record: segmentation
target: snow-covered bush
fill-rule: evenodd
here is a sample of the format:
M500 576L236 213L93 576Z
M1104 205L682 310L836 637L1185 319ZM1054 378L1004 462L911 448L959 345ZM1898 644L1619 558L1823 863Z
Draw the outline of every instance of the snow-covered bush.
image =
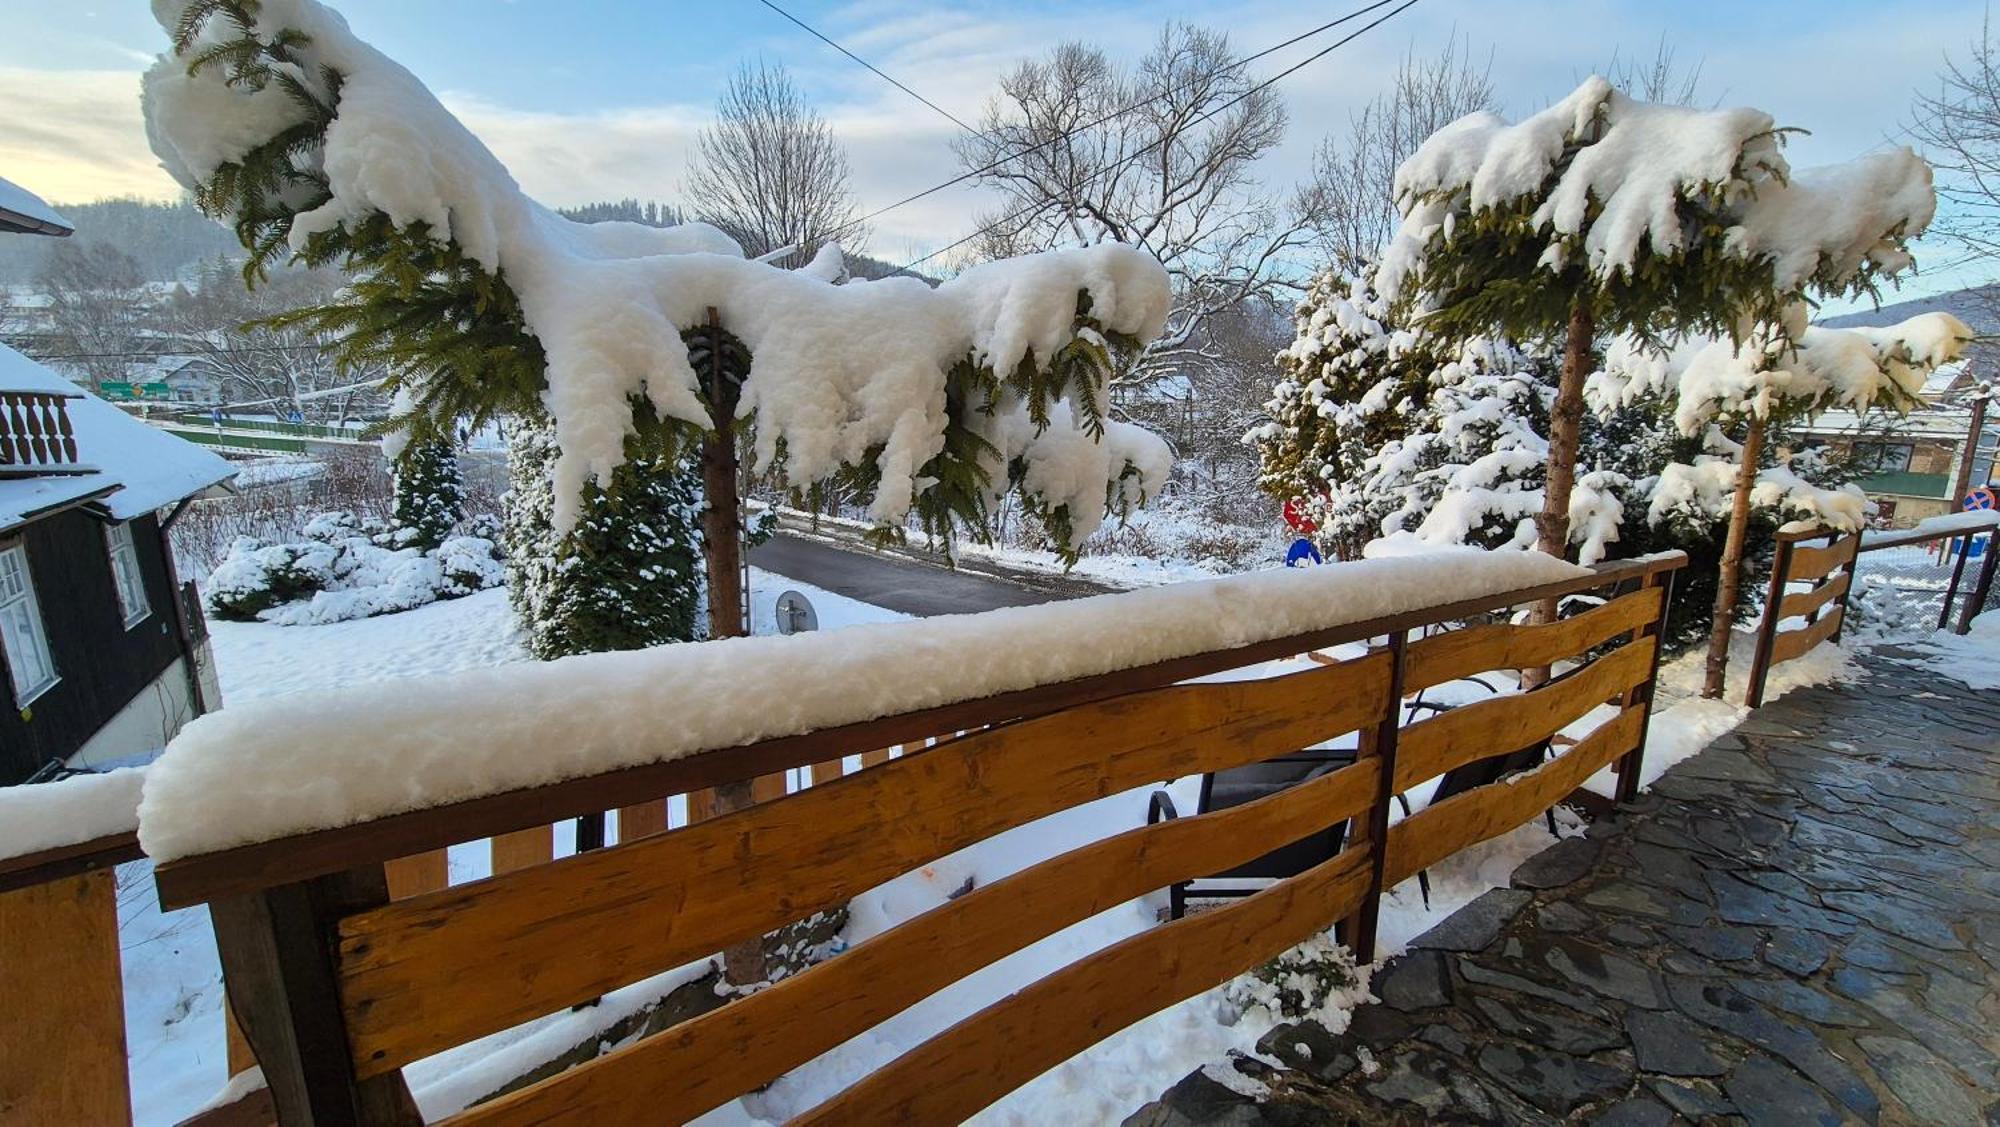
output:
M1313 937L1230 982L1226 989L1227 1000L1244 1011L1258 1005L1280 1020L1295 1021L1344 1011L1366 998L1366 990L1352 953L1328 932Z
M463 488L456 453L448 442L432 441L408 444L395 463L394 486L395 494L393 546L432 550L442 544L463 517Z
M473 535L446 537L434 550L392 546L395 531L345 512L319 514L306 523L302 540L272 544L240 537L204 584L209 610L219 619L242 621L259 620L284 625L320 624L395 612L497 586L505 579L500 552L494 539Z
M642 457L629 460L610 476L608 487L587 486L582 515L570 533L557 533L552 519L553 495L549 466L558 455L550 427L545 422L517 421L508 427L510 489L505 500L509 595L531 651L543 660L591 652L637 649L707 636L701 521L703 502L699 477L687 466L674 460Z

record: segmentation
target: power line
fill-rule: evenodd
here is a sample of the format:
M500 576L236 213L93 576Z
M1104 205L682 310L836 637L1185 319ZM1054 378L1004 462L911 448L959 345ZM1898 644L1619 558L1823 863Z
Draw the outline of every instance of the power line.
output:
M768 8L837 51L928 107L970 134L977 136L980 132L938 105L790 13L771 0L759 0Z
M1023 149L1002 156L994 161L956 176L868 213L855 220L856 225L865 224L886 213L951 187L994 171L1019 158L1034 153L1068 139L1077 133L1096 128L1117 118L1151 106L1158 100L1154 95L1112 111L1098 118ZM1240 61L1237 66L1245 66L1285 48L1396 2L1396 0L1375 0L1361 8L1260 51ZM1334 45L1339 46L1413 4L1416 0L1407 0L1400 7ZM1327 52L1323 51L1305 61L1310 62Z
M1270 78L1251 87L1235 97L1195 119L1194 124L1202 123L1219 114L1327 55L1415 5L1420 0L1404 0L1398 6L1376 19ZM1039 209L1044 204L1036 203L987 224L962 238L935 250L899 268L895 273L903 273L969 242L994 229ZM1246 63L1322 30L1395 1L1382 0L1376 3L1313 31L1302 35L1245 60ZM1163 138L1135 151L1120 166L1127 164L1167 141ZM1037 149L1067 138L1071 134L1067 132L1037 146ZM1105 169L1092 176L1086 183L1100 178L1111 170ZM1094 127L1094 123L1078 128L1083 129ZM1035 150L1031 149L1015 155L1024 155Z
M170 357L183 357L201 359L212 356L252 353L293 352L312 350L325 351L324 347L316 345L277 346L273 345L259 346L248 345L228 348L206 348L194 350L147 350L115 351L57 354L22 352L38 362L56 360L109 359L123 358L132 359L162 359Z

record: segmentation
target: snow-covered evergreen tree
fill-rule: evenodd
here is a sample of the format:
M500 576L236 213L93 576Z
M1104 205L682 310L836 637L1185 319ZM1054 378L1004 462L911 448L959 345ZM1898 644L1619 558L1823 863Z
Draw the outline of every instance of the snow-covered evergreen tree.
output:
M1862 414L1874 409L1902 411L1920 403L1919 392L1931 370L1958 357L1973 338L1970 328L1949 313L1926 314L1883 328L1835 329L1807 325L1804 303L1794 303L1777 323L1759 324L1742 339L1694 338L1669 351L1646 339L1622 338L1608 352L1605 370L1591 378L1586 395L1600 411L1611 411L1651 398L1667 405L1682 436L1703 435L1705 452L1689 462L1667 465L1653 490L1648 522L1694 524L1727 516L1727 532L1721 556L1703 695L1721 697L1753 513L1764 512L1838 529L1859 530L1868 506L1858 488L1824 489L1800 474L1816 472L1813 458L1772 465L1764 452L1770 428L1837 406ZM1742 442L1727 438L1723 428L1741 426Z
M1275 357L1280 374L1264 407L1270 420L1252 429L1244 438L1257 449L1261 464L1260 487L1281 502L1288 502L1319 525L1315 537L1326 551L1342 559L1358 559L1362 547L1380 534L1380 512L1369 512L1370 498L1357 488L1365 478L1367 460L1386 443L1407 433L1410 414L1426 393L1433 357L1413 332L1395 327L1386 304L1369 291L1365 282L1351 282L1328 270L1315 277L1298 309L1294 343Z
M414 547L431 552L450 537L463 515L463 487L456 451L448 441L433 440L408 444L394 461L394 494L393 525L389 535L394 547Z
M1426 331L1456 339L1486 336L1563 342L1563 368L1551 409L1547 481L1537 546L1553 555L1565 553L1582 425L1584 380L1595 367L1591 352L1600 334L1662 341L1694 333L1741 334L1750 324L1781 324L1784 311L1805 292L1859 293L1910 263L1905 244L1928 224L1936 207L1928 167L1908 148L1888 149L1831 169L1794 170L1780 151L1784 134L1770 115L1754 109L1706 110L1641 102L1594 75L1560 102L1513 125L1491 113L1472 114L1436 133L1397 171L1396 186L1404 222L1385 253L1376 284L1399 307L1421 312Z
M554 498L550 465L559 454L547 421L512 422L508 427L510 484L505 517L510 597L532 653L544 659L702 639L706 634L700 517L703 504L698 477L683 463L659 457L634 456L612 473L608 486L588 486L581 515L570 532L557 533L553 521Z

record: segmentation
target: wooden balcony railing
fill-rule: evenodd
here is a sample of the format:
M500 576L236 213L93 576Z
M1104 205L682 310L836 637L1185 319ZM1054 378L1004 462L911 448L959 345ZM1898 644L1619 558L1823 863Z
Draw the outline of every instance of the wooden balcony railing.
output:
M0 390L0 476L35 476L44 474L89 472L91 467L81 463L77 444L66 407L68 397L50 393Z
M1118 832L968 893L764 989L453 1116L452 1124L683 1122L755 1089L993 962L1123 901L1257 857L1272 847L1346 822L1345 846L1327 861L1234 903L1159 926L1091 955L959 1022L801 1118L805 1122L957 1122L1118 1029L1252 968L1339 921L1360 958L1372 959L1379 901L1393 885L1448 856L1535 819L1610 767L1621 799L1636 795L1672 578L1683 554L1609 564L1586 576L1404 614L431 808L165 862L156 872L163 905L209 904L230 996L284 1124L418 1122L402 1066L761 936L994 835L1107 795L1356 736L1356 763L1253 803ZM1457 768L1546 743L1568 730L1541 766L1465 791L1392 825L1393 795ZM1550 682L1413 721L1402 702L1422 689L1482 672L1555 665ZM548 821L623 808L635 831L613 846L546 864L502 864L518 846L545 861ZM766 801L663 833L666 797L748 780ZM438 849L492 836L495 876L448 888ZM1495 613L1554 598L1591 595L1602 605L1547 625L1518 625ZM1337 646L1350 648L1315 668L1242 680L1192 680Z

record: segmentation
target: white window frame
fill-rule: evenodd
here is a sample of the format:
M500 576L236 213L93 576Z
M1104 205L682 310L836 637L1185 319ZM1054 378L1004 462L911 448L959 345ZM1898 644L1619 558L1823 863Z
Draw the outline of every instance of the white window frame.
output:
M25 548L19 543L0 546L0 651L4 651L12 682L17 707L24 709L60 680L49 649L46 625L41 613ZM28 681L30 669L41 670L35 682Z
M140 565L128 521L107 526L105 534L108 555L124 626L129 630L150 616L151 610L145 588L143 571Z

